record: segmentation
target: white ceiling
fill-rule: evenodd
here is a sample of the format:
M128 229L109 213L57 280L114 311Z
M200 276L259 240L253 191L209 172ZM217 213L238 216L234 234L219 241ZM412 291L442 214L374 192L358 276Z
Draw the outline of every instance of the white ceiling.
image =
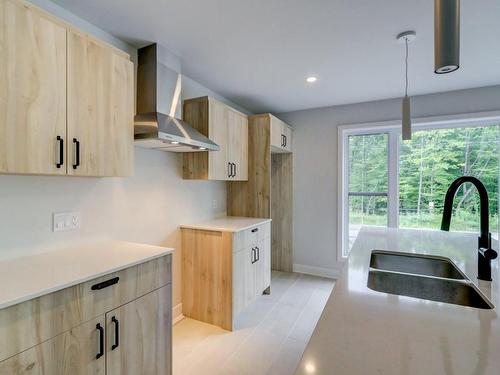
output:
M398 97L402 95L404 45L397 43L395 37L400 31L415 29L418 37L410 46L410 94L413 95L500 84L500 0L462 0L461 45L461 66L459 71L445 75L434 75L433 70L433 0L146 0L54 0L59 4L79 16L136 46L142 46L151 42L158 42L182 57L183 73L253 112L273 111L278 112ZM306 84L305 78L309 75L316 75L319 79L314 85Z

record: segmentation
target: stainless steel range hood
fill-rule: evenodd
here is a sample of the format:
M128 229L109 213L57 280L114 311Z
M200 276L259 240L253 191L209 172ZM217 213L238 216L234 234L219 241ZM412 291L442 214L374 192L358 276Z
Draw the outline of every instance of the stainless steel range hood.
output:
M156 43L138 50L137 97L137 114L134 120L134 130L135 146L166 151L181 152L206 151L218 151L220 147L187 123L179 119L180 115L181 95L181 75L173 70L160 63L158 57L158 47Z

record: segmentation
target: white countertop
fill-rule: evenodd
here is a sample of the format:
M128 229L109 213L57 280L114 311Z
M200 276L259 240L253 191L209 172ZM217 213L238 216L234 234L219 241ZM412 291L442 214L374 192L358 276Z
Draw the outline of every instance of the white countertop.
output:
M441 375L500 375L500 294L499 283L500 277L498 259L492 262L491 300L496 307L490 311L377 292L367 287L367 281L371 251L375 249L411 252L444 256L449 258L477 284L477 235L432 231L402 230L364 227L356 240L346 266L337 282L297 369L296 374L361 375L375 374L394 375ZM492 248L499 249L496 241Z
M215 231L238 232L244 230L269 222L271 222L271 219L261 218L238 217L226 216L227 217L218 218L194 224L182 225L181 224L181 228L190 229L194 229Z
M82 245L64 249L60 249L30 256L26 256L4 260L0 260L0 309L13 305L50 293L117 271L172 253L172 249L162 247L118 241L105 241L100 243Z

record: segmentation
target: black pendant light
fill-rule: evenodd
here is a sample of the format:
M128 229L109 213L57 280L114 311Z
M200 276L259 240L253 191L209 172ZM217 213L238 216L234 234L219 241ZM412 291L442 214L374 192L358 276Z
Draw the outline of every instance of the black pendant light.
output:
M459 68L460 64L460 0L435 0L434 14L435 20L435 70L435 74L443 74L455 71Z

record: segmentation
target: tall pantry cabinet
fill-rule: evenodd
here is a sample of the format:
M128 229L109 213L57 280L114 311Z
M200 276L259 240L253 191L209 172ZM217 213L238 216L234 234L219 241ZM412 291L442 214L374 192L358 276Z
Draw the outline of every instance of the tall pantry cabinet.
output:
M293 184L293 165L292 142L293 133L292 128L276 117L270 114L260 114L249 117L248 154L248 181L241 182L231 181L227 183L227 215L232 216L240 216L272 219L271 232L271 261L272 269L289 272L293 271L293 206L292 202Z

